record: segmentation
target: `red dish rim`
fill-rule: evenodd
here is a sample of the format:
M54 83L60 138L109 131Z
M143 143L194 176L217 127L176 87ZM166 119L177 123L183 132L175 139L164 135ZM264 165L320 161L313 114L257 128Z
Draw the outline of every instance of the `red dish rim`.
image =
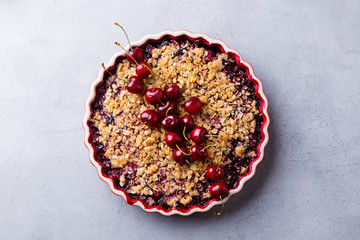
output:
M229 191L229 195L224 200L225 203L233 194L240 192L245 182L252 178L256 171L256 167L264 159L264 149L269 139L268 128L270 120L267 110L268 108L268 101L263 91L263 86L261 81L257 78L251 65L242 59L240 53L235 50L231 49L221 40L211 38L207 35L202 33L195 33L185 30L179 31L164 31L157 34L144 36L140 41L130 43L133 47L141 46L150 42L156 42L161 41L164 37L168 37L172 39L178 39L184 37L190 40L201 40L209 46L214 46L219 48L223 52L231 55L235 58L238 65L246 69L248 78L256 85L256 95L261 102L260 107L260 111L263 117L263 123L261 129L262 140L257 147L258 153L258 157L250 163L250 168L249 172L238 180L237 187ZM91 130L88 125L88 121L90 118L91 110L90 106L96 96L96 87L104 81L104 71L101 67L97 80L91 85L90 94L85 104L85 109L86 113L83 122L83 127L85 131L85 137L84 142L90 153L90 162L96 167L99 177L108 184L112 192L115 194L123 197L127 203L141 207L145 212L158 212L164 216L168 216L176 214L184 216L190 215L196 212L206 212L216 205L221 204L221 201L211 200L204 206L196 205L188 209L183 209L179 208L175 209L165 209L160 206L149 207L144 201L133 199L123 190L116 188L114 182L102 172L102 166L94 159L94 149L89 140ZM115 65L117 58L125 55L125 51L115 53L106 67L112 69ZM126 50L130 49L127 45Z

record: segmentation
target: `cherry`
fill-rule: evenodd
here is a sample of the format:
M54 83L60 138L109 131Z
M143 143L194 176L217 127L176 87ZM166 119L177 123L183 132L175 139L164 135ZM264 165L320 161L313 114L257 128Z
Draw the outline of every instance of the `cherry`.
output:
M139 77L143 78L147 78L152 72L151 73L151 68L149 64L147 62L143 61L139 63L136 68L136 73Z
M167 85L166 84L164 88L165 94L169 99L174 100L178 99L180 96L181 95L180 88L179 86L173 83L171 83Z
M218 165L212 165L207 168L207 176L212 180L216 181L220 180L224 177L225 173L225 169L222 166Z
M148 89L145 93L145 99L148 103L153 105L160 104L162 101L164 97L164 93L162 89L158 88L150 88L152 89Z
M202 104L199 98L197 97L191 97L186 103L185 101L184 107L186 111L193 115L194 115L200 112L202 107Z
M196 143L199 144L205 141L207 133L207 130L203 127L196 127L191 131L190 135L191 139Z
M129 50L126 57L127 59L130 63L135 63L136 60L137 64L138 63L142 61L143 59L143 53L141 49L137 47L130 51ZM135 61L134 60L135 58Z
M175 103L171 101L166 101L164 104L157 107L157 111L161 117L166 117L167 114L176 114L177 112L177 107Z
M126 37L131 50L132 51L127 52L127 58L130 63L139 63L143 58L143 53L141 49L137 47L138 48L133 49L130 42L127 34L125 30L119 23L116 22L113 24L121 28L124 33ZM114 43L118 45L126 51L120 44L116 43ZM135 62L134 60L135 58Z
M141 113L140 120L146 124L151 127L156 127L158 124L160 120L160 117L156 111L152 110L145 110L145 111Z
M155 201L158 201L162 196L162 194L161 193L157 191L153 191L153 196L152 196Z
M132 76L131 78L130 76L129 83L127 85L127 90L131 93L141 93L143 92L145 88L145 84L143 80L140 77L136 76Z
M178 128L179 124L179 119L176 115L172 114L164 118L161 122L161 126L167 131L174 131Z
M182 164L183 164L185 160L187 157L186 153L186 149L182 147L180 147L176 149L173 152L173 158L177 163Z
M201 146L196 144L191 147L191 151L190 156L195 160L200 161L204 161L206 159L207 155L208 155L206 150Z
M229 191L227 186L226 185L223 181L219 181L212 184L209 189L211 197L218 200L222 199L221 200L227 196Z
M174 132L167 132L165 137L165 141L168 146L172 148L176 148L178 146L183 146L185 141L183 137L179 134Z
M180 119L180 123L182 127L182 128L186 127L186 131L190 131L195 127L195 123L193 117L190 115L186 115L184 116Z

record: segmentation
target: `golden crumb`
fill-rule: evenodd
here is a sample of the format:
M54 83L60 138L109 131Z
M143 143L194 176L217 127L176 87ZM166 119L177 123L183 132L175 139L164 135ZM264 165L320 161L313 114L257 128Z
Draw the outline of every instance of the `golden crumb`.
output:
M245 149L243 146L239 146L235 148L235 154L240 157L244 157Z

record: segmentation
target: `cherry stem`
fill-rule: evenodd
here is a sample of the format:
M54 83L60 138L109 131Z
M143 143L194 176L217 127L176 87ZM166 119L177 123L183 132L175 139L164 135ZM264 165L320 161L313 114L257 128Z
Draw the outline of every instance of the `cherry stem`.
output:
M148 68L148 69L151 73L152 77L157 77L161 79L161 80L165 82L165 83L168 87L171 87L169 83L166 82L166 80L161 77L153 72L153 70L148 66L144 64L145 67Z
M170 109L171 109L173 108L169 107L166 112L166 118L168 115L168 113Z
M222 156L222 153L219 161L217 165L217 167L215 171L217 172L219 169Z
M221 161L223 155L223 151L222 151L221 152L221 153L218 163L218 165L216 171L218 171ZM222 149L223 147L223 141L221 144L221 150L222 150Z
M190 167L191 167L191 165L187 159L185 161L187 162ZM197 171L200 169L197 167L194 169Z
M153 75L154 76L158 77L159 78L163 81L164 81L167 86L170 87L171 87L169 83L167 82L166 81L166 80L158 75L155 74L152 70L148 68L151 72Z
M216 213L214 210L214 214L217 216L220 216L222 213L224 209L224 204L221 194L219 197L222 202L222 207L220 211L221 212Z
M163 106L164 104L160 99L155 96L155 94L151 94L153 95L149 95L155 97Z
M135 60L135 58L134 57L130 55L126 49L119 44L121 43L115 42L116 45L120 47L125 51L128 56L130 56L137 66L138 65L140 64Z
M152 76L158 76L156 75L155 74L150 67L145 64L142 64L147 68L149 68L147 69L151 72ZM158 77L160 78L159 75Z
M177 144L176 146L179 150L181 152L185 155L190 156L190 154L183 152L179 146Z
M109 74L113 77L115 77L120 80L125 81L127 83L129 83L129 81L125 79L120 78L114 75L109 71L107 70L103 62L102 64L102 68Z
M217 172L219 169L222 157L223 152L221 152L221 157L220 155L219 161L217 165L217 167L215 171Z
M220 135L206 135L204 136L211 137L218 137Z
M217 165L218 165L216 171L218 171L221 161L223 152L221 152L221 157L220 155L219 161Z
M185 133L186 129L186 125L183 130L183 135L186 141L187 140L189 139L187 138Z
M121 28L125 34L129 45L131 50L133 50L132 46L131 45L127 34L123 27L118 23L116 22L113 24Z
M165 82L165 84L169 87L171 87L169 83L167 82L166 81L166 80L158 75L155 75L156 74L151 71L153 70L149 70L154 74L154 76L156 76L161 79L161 80Z
M217 145L209 145L207 146L202 149L202 151L206 149L207 148L211 147L215 147Z

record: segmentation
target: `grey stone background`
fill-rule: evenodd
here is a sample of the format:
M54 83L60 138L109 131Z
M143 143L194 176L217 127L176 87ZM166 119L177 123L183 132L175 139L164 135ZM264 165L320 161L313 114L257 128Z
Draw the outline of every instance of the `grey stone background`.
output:
M270 1L249 0L243 1L94 1L50 1L2 0L0 4L0 181L0 239L360 239L359 149L360 57L360 1L323 1L319 0L293 1L274 0ZM245 184L243 191L230 199L222 216L215 217L212 210L204 214L195 214L189 217L174 216L170 217L146 213L139 208L127 205L123 199L112 194L107 185L99 179L95 169L88 160L88 152L83 143L84 132L81 125L84 114L83 104L88 96L90 84L96 79L101 62L107 62L119 48L112 43L117 40L126 45L125 36L112 24L119 21L127 30L131 40L136 41L145 35L169 29L174 30L187 29L194 32L202 32L225 41L230 47L238 50L246 61L252 64L258 77L263 81L265 92L270 102L270 132L271 140L266 149L266 155L254 178Z

